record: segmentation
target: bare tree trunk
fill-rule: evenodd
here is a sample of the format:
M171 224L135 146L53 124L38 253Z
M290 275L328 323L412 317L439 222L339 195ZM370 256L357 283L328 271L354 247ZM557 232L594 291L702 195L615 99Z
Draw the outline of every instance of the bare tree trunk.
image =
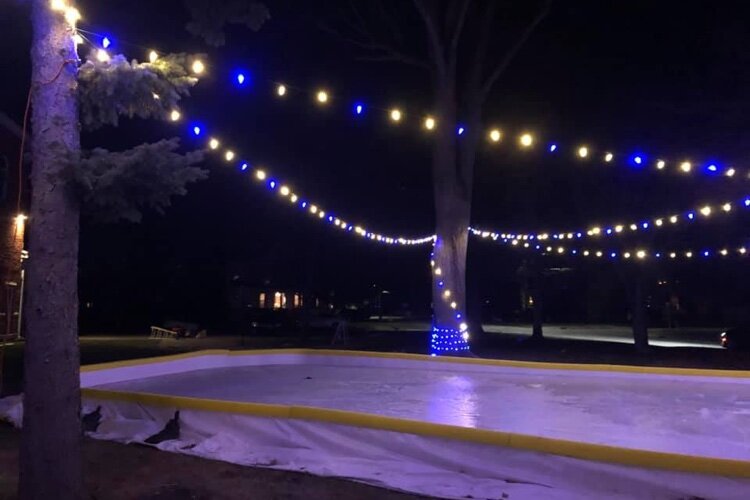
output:
M77 273L79 225L79 208L66 184L69 166L78 159L80 148L76 86L77 69L71 29L60 12L51 11L49 0L32 0L33 43L32 50L33 113L32 118L32 186L27 293L23 431L20 458L19 496L23 499L79 499L83 497L81 461L81 437L79 372Z
M469 351L468 339L469 333L466 329L466 264L471 195L461 177L455 128L457 108L454 75L445 75L437 81L436 102L439 122L433 148L433 178L436 221L436 238L433 254L433 325L431 354L460 354Z
M632 309L632 326L635 346L638 351L645 351L649 348L648 337L647 314L644 292L644 278L642 270L636 270Z

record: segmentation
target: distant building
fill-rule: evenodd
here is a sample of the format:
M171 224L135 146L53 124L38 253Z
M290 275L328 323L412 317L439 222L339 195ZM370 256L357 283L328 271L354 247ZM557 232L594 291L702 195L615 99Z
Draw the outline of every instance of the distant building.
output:
M19 179L17 165L21 134L20 127L0 112L0 311L0 338L9 339L17 338L20 334L23 286L24 279L23 260L26 256L24 250L24 240L27 218L17 210Z

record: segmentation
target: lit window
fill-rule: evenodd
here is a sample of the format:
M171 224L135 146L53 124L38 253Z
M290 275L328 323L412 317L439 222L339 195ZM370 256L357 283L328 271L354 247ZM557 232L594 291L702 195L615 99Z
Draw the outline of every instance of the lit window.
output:
M262 291L259 295L259 307L261 308L265 308L266 306L266 294L263 292Z

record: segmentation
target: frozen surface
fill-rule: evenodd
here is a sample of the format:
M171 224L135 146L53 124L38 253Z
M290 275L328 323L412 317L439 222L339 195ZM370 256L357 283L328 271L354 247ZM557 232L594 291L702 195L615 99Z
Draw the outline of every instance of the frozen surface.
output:
M703 456L750 460L750 384L740 380L715 382L638 377L603 376L592 372L575 372L563 375L546 373L507 373L473 371L333 366L317 364L248 366L199 370L97 386L97 388L236 401L310 406L378 414L387 416L610 445Z

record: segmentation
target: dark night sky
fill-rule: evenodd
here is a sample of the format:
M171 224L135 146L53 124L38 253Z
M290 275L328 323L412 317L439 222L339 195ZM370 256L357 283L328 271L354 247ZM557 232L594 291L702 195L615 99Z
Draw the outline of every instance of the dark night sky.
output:
M432 232L432 207L428 137L409 126L391 127L374 114L358 122L348 110L354 99L382 106L397 104L418 112L430 109L428 77L409 67L357 61L357 50L318 29L321 22L334 23L347 2L268 1L272 18L259 33L232 27L225 48L209 49L184 31L187 15L177 0L142 2L122 1L80 1L84 29L113 35L116 46L131 58L143 58L147 47L165 51L200 51L208 54L209 72L183 106L253 163L264 165L327 208L382 232L422 235ZM747 20L750 9L741 2L603 2L560 0L497 86L486 108L485 119L510 131L531 130L547 141L645 153L646 157L690 158L703 163L709 160L742 166L747 159L747 84L750 79ZM107 304L112 315L150 317L201 310L194 319L217 324L223 311L216 300L235 261L254 262L248 280L300 286L309 279L319 291L334 291L343 298L365 297L373 283L394 290L394 297L424 309L429 299L428 249L383 248L339 234L286 206L225 165L211 162L211 179L193 187L165 216L150 214L141 225L83 226L81 258L81 300ZM576 227L590 223L641 217L749 195L745 182L638 171L626 165L569 161L570 155L551 158L541 151L521 154L515 148L482 146L477 166L473 222L498 229L531 230ZM28 16L18 1L4 0L0 20L1 109L20 121L28 80ZM514 274L523 254L475 241L471 244L470 280L477 297L500 301L502 311L515 308ZM746 234L744 216L734 216L730 223L700 224L686 232L666 232L630 241L682 248L692 245L740 243ZM678 277L688 286L711 290L726 276L735 276L729 299L743 293L745 264L735 262L653 268L656 276ZM191 138L163 123L132 123L84 138L84 144L123 147L180 133L189 146ZM282 103L272 97L270 81L279 79L308 88L327 86L334 95L333 105L321 111L307 95L293 95ZM533 4L516 2L517 6L506 7L494 44L501 50L533 14ZM572 260L556 263L575 266L582 277L603 274L618 282L622 269ZM414 53L423 51L422 26L408 15L404 18ZM229 82L238 67L252 74L252 86L240 91ZM401 10L409 2L390 2Z

